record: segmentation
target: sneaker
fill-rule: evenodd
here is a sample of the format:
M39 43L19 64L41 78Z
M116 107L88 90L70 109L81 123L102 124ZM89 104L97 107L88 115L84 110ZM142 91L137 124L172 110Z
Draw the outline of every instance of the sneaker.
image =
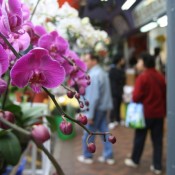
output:
M116 125L115 124L114 122L110 123L108 125L109 130L110 130L114 129Z
M134 163L134 161L132 159L128 158L127 159L126 158L124 162L126 166L135 168L138 167L138 164Z
M92 164L93 163L93 159L91 158L86 158L82 155L81 155L77 157L77 160L82 163L87 164Z
M103 156L99 156L101 157L98 157L98 161L101 163L107 163L109 165L114 165L115 164L115 160L112 158L105 159Z
M158 175L162 173L162 171L157 169L156 170L152 164L150 167L150 169L154 174Z
M125 121L123 120L121 120L120 123L121 126L125 126Z
M114 124L116 126L120 125L119 124L119 122L115 121Z

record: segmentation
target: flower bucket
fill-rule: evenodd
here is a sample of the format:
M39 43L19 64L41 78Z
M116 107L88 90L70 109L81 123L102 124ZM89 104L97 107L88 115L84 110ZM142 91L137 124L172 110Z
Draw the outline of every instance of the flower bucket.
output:
M59 127L60 123L62 122L62 118L60 116L56 116L55 119L55 120L57 127L57 131L58 137L62 140L68 140L73 139L76 135L74 124L75 123L71 122L73 126L73 130L71 134L70 135L66 135L62 133ZM70 123L70 120L66 120L69 121Z
M55 116L55 120L57 128L57 132L58 136L61 140L69 140L75 137L76 135L75 129L75 125L74 122L69 121L71 120L65 119L68 121L72 123L73 129L72 133L70 135L66 135L62 133L59 127L61 122L63 121L61 120L63 120L61 116L57 115L59 116ZM73 118L75 118L75 108L73 106L69 105L67 105L66 108L66 113Z

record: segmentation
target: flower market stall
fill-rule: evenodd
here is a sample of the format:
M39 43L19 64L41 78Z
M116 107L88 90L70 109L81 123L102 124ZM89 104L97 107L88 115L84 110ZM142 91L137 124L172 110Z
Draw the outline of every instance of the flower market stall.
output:
M109 40L106 32L94 29L87 18L81 19L78 16L78 12L65 3L59 10L56 0L49 1L19 0L1 0L0 3L0 79L0 174L6 173L10 164L13 167L20 164L20 161L31 140L45 155L53 165L57 174L64 175L64 172L50 152L49 146L45 147L44 143L50 142L51 135L54 130L55 120L53 116L50 116L50 112L40 113L44 106L36 105L33 102L36 94L44 92L54 104L61 119L59 127L63 134L68 135L73 132L72 121L87 131L90 136L95 135L108 135L111 133L98 133L89 131L86 126L87 117L80 113L76 119L65 112L58 102L53 92L55 88L62 87L66 90L66 93L69 98L76 98L79 108L83 108L88 111L88 104L86 99L79 97L84 95L86 87L90 84L90 78L87 74L87 68L84 62L81 60L80 55L89 50L95 49L96 52L103 55L106 54L106 46ZM17 103L15 97L16 92L20 92L20 103ZM86 142L88 147L95 147L95 144ZM33 92L30 98L26 97L27 92ZM27 104L28 108L23 108ZM109 142L114 143L110 139Z

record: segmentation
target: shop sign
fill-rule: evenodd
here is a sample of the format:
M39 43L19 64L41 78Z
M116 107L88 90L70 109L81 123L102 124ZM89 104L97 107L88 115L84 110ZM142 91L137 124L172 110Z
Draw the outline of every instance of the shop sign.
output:
M164 0L145 0L143 1L134 9L132 13L135 25L135 27L138 27L152 20L156 20L159 16L166 12L166 1Z

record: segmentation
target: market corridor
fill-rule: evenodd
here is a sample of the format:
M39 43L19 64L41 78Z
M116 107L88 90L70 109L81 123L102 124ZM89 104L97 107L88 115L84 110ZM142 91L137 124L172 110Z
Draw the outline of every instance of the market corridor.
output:
M90 165L83 164L77 161L77 155L78 157L81 153L81 140L82 132L80 128L78 126L76 129L77 136L74 139L66 141L61 141L60 139L56 140L54 156L55 156L57 160L60 164L66 175L153 175L153 174L150 170L152 151L152 146L150 141L150 137L148 134L140 166L139 167L135 169L127 167L124 164L124 160L131 150L134 130L120 126L119 125L116 129L112 130L113 135L115 135L117 139L117 143L113 145L114 149L114 153L116 161L116 164L112 166L106 164L98 163L97 159L101 152L102 148L101 141L99 137L97 137L96 142L97 149L95 154L94 155L94 164ZM162 175L165 175L166 161L166 128L165 130L164 142L163 159L163 171Z

